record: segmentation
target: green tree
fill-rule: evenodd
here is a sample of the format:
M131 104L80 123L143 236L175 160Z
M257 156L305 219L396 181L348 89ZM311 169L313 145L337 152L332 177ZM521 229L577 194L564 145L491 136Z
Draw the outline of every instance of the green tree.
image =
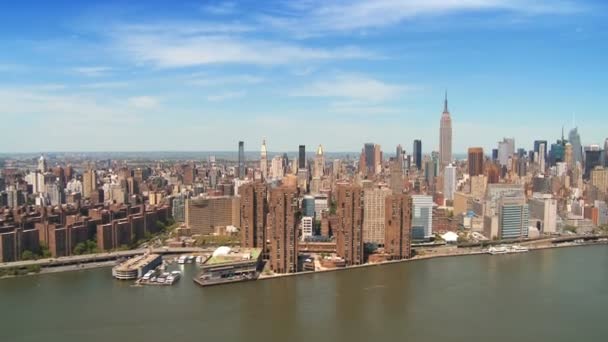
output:
M83 242L76 244L76 245L73 250L73 253L76 255L81 255L86 253L86 247L85 243L81 243Z
M21 260L32 260L36 259L36 257L34 253L28 250L24 250L21 256Z

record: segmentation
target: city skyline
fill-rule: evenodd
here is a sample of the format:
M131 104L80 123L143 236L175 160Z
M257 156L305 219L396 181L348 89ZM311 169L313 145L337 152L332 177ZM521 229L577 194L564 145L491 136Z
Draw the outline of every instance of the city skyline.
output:
M414 139L421 139L424 154L439 150L439 124L444 89L449 90L454 154L465 154L468 147L479 146L489 153L503 137L514 137L517 146L529 149L538 138L552 142L560 137L561 127L578 127L582 145L603 144L606 137L602 131L604 82L607 73L601 58L606 52L602 13L606 6L598 1L539 1L532 5L520 0L485 0L472 2L414 1L383 1L372 7L365 2L308 2L296 5L274 0L261 6L246 2L206 2L175 5L161 0L128 6L114 2L78 4L58 3L32 6L27 1L12 5L0 14L0 40L5 48L0 63L0 113L5 128L0 136L0 152L85 151L233 151L238 140L246 141L247 151L255 151L266 136L269 151L293 151L299 143L313 147L322 144L327 151L356 152L370 140L389 152L400 143L408 153ZM577 124L570 123L576 112Z

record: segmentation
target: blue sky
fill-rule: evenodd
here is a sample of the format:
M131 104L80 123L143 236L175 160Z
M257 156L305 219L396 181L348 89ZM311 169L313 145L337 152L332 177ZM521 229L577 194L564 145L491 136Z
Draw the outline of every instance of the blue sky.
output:
M416 0L334 1L219 1L133 1L25 1L0 5L0 114L2 121L0 152L179 150L234 150L238 140L246 140L247 150L256 150L265 136L271 151L296 150L299 144L314 146L322 143L328 151L357 151L367 141L380 143L387 152L402 144L410 152L413 139L422 139L425 153L438 148L438 132L444 91L447 87L453 121L454 152L464 152L469 145L493 149L503 136L515 137L517 147L531 148L534 139L556 140L563 124L569 130L574 114L584 144L602 143L608 135L606 100L608 92L608 5L602 1L536 0Z

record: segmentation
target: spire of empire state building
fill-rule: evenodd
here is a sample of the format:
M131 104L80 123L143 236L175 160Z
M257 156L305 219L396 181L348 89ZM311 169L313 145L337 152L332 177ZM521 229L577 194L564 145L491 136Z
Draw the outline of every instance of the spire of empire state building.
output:
M440 126L440 141L439 152L441 167L441 169L446 166L452 162L452 129L450 113L448 109L447 89L445 95L444 105L444 109L441 117Z

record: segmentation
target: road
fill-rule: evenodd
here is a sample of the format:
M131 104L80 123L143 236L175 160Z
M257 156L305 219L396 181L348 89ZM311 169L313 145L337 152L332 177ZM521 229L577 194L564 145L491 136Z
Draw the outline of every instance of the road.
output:
M98 262L130 257L143 254L149 251L148 249L134 249L136 250L121 251L73 256L53 258L33 260L2 263L0 264L0 268L20 268L37 265L43 267L66 265L83 263ZM196 247L180 247L176 248L160 248L152 249L152 253L161 254L201 253L199 252L208 253L215 251L215 247L202 248Z

